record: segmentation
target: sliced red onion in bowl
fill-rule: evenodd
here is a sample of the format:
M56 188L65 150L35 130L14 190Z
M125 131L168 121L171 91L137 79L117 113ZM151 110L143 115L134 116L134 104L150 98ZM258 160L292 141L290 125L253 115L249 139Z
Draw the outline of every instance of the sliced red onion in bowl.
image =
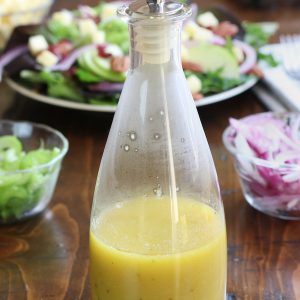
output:
M243 190L246 199L251 205L268 214L288 219L300 219L300 149L299 145L300 137L300 115L296 113L284 113L280 114L266 113L262 113L249 116L240 120L230 119L230 128L227 128L223 136L223 140L227 148L234 156L237 170L239 175Z
M0 82L2 79L2 77L5 66L9 64L11 62L16 58L25 53L29 50L28 49L27 45L20 45L22 46L18 46L12 49L11 49L2 55L1 54L0 61Z
M299 145L300 147L300 135L299 131L300 125L300 114L295 120L291 129L291 137L295 143Z

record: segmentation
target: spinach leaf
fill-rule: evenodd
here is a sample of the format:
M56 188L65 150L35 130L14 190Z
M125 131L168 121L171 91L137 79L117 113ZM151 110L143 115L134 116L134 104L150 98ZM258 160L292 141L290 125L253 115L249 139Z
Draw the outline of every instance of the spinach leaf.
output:
M271 67L275 67L279 64L278 63L275 59L272 54L266 54L262 53L259 49L268 43L269 39L272 34L271 33L266 31L260 24L255 23L243 22L243 24L242 25L246 33L245 38L245 42L249 44L256 49L258 58L258 60L262 60L269 64Z
M77 68L75 72L76 75L81 82L88 83L97 83L101 81L103 79L100 76L96 75L93 73L83 68Z
M196 75L201 81L202 83L202 88L201 92L205 95L222 92L229 89L241 84L245 82L249 77L250 76L241 76L241 78L237 79L224 78L222 75L222 68L218 69L218 70L205 73L196 73L188 71L185 71L185 74L187 77L192 74Z
M80 89L76 86L74 81L69 78L58 72L44 71L39 72L27 70L23 70L20 74L20 77L27 82L32 83L45 84L47 87L47 95L54 97L57 97L80 102L84 102L84 98L82 97Z
M267 44L270 37L270 34L265 31L262 26L256 23L243 22L243 24L242 25L246 33L245 38L245 42L249 44L257 50L263 46Z
M262 61L265 61L269 66L274 67L278 66L279 64L273 56L272 54L265 54L259 51L258 52L258 59Z

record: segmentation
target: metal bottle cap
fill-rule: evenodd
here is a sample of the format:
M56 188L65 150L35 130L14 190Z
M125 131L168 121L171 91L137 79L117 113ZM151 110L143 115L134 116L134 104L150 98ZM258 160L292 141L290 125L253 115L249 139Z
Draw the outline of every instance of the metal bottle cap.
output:
M190 13L190 9L183 4L172 0L167 1L157 0L135 0L127 6L121 7L118 11L119 15L129 17L134 15L137 17L152 17L165 18L163 17L176 18L182 16L188 16Z

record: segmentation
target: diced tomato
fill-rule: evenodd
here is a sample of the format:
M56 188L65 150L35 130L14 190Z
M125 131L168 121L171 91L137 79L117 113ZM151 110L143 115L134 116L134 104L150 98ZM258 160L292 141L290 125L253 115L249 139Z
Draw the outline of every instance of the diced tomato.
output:
M228 21L223 21L218 25L212 28L213 33L222 37L231 37L237 34L239 30L238 26Z
M111 54L106 52L105 50L106 46L104 45L99 45L97 46L98 54L99 56L104 58L108 58L112 56Z
M99 24L101 20L102 19L98 16L96 16L92 18L96 24Z
M193 93L192 95L194 100L196 101L200 100L205 96L201 93Z
M73 44L69 41L67 40L63 40L55 44L50 45L49 47L49 51L50 51L60 58L60 59L64 58L69 55L69 54L74 48Z
M113 57L111 61L111 69L116 72L124 72L128 71L130 62L128 56L124 56L122 57Z

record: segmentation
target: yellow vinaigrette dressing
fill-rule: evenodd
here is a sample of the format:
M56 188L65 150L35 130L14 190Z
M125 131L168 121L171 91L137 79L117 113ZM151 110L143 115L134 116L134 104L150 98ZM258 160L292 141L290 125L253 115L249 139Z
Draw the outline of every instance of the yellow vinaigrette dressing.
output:
M170 198L154 199L131 200L107 209L92 223L90 237L91 280L92 300L225 300L226 272L226 232L223 217L209 206L193 200L182 198L178 198L178 206L177 223L174 225L174 215L171 217Z

